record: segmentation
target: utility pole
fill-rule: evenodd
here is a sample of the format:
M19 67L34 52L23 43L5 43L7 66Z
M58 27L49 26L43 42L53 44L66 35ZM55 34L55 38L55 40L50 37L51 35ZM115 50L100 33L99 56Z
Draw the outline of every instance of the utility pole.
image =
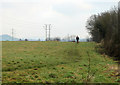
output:
M12 27L12 42L13 40L14 29Z
M49 40L50 40L50 36L51 24L45 24L46 37L46 41ZM49 30L49 35L48 33Z
M47 24L45 24L45 28L46 34L46 42L47 40Z
M50 41L50 36L51 24L49 24L49 39Z
M68 33L68 43L70 40L69 34Z

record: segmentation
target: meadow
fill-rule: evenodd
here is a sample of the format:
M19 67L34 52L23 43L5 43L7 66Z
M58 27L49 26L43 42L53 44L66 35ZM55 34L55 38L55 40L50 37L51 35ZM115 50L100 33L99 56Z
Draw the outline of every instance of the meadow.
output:
M48 41L44 42L36 41L6 41L2 42L2 82L5 83L81 83L85 82L98 83L111 83L120 82L119 77L116 76L117 63L112 59L106 55L103 55L97 52L95 48L97 44L93 42L81 42L78 44L74 42L66 42Z

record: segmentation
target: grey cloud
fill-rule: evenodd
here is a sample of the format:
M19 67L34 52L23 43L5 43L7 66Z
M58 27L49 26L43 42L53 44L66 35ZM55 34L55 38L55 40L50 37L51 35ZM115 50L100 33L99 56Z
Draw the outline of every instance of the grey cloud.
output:
M77 7L75 4L69 3L65 3L63 4L59 4L53 5L53 10L55 10L57 12L61 13L61 14L69 16L76 15L83 12L85 13L86 9Z

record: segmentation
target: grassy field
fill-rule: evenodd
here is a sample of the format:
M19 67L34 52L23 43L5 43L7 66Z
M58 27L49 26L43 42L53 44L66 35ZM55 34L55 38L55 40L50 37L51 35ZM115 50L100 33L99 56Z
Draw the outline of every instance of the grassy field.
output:
M95 49L96 43L90 42L81 42L77 44L73 42L57 42L53 41L43 42L35 41L37 42L29 41L15 41L13 42L7 41L3 42L2 43L2 71L3 69L2 76L2 82L5 83L9 83L13 82L20 83L64 83L73 83L92 82L97 83L101 82L106 83L112 83L120 81L118 77L116 76L115 75L115 69L117 69L117 64L111 59L105 55L100 55L102 54L97 53Z

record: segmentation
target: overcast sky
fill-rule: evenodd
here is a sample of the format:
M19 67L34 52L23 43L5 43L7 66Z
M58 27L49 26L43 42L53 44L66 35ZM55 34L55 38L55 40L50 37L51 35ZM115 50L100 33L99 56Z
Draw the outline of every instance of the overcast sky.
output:
M117 4L119 0L1 0L0 3L0 29L2 29L2 31L0 31L0 35L3 34L7 34L11 35L12 29L13 27L14 31L14 36L18 38L33 38L37 39L39 38L44 39L45 37L45 33L44 24L50 24L52 25L51 32L51 37L62 37L62 38L68 35L79 35L81 39L82 38L86 38L88 35L86 28L85 29L87 19L91 16L91 15L100 13L106 11L110 9L114 6L117 6Z

